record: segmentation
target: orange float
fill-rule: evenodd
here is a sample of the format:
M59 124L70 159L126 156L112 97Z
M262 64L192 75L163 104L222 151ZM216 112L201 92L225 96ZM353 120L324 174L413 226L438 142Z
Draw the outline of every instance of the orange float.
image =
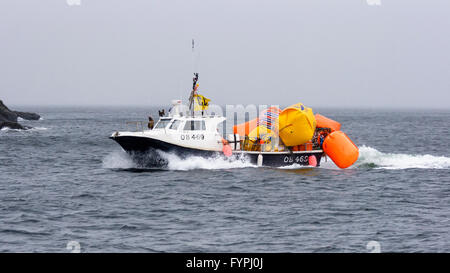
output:
M233 128L233 130L234 134L238 134L242 137L246 136L247 135L257 127L258 122L258 118L256 118L252 120L238 125L234 125Z
M315 115L316 122L316 126L320 128L330 128L332 132L337 131L339 131L341 127L341 124L338 122L328 118L322 115L318 114Z
M346 134L341 131L335 131L328 135L325 139L323 145L323 149L326 154L330 157L337 166L343 169L349 167L354 164L357 160L359 155L359 149L351 140Z

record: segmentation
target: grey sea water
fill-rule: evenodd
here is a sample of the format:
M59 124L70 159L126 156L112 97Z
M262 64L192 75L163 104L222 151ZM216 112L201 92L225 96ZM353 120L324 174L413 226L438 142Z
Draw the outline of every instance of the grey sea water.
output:
M378 241L382 252L450 252L450 166L449 133L450 111L322 109L315 110L342 123L342 128L360 148L360 158L354 167L341 171L331 161L323 162L321 168L258 168L246 162L230 162L220 159L210 160L194 157L181 159L169 154L161 154L169 162L165 168L144 168L132 162L116 143L107 138L113 131L126 129L125 122L132 120L145 120L148 115L157 116L157 109L137 108L101 108L24 107L23 110L39 112L44 120L22 123L36 127L31 131L0 130L0 252L69 252L66 248L69 241L78 241L83 252L367 252L368 241Z

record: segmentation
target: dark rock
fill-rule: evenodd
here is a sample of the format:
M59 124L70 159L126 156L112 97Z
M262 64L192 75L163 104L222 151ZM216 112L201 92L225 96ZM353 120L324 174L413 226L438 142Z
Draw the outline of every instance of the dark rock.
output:
M40 115L39 115L35 113L22 112L14 111L15 114L19 117L26 120L38 120L40 119Z
M17 122L19 117L26 120L39 120L40 118L39 114L31 113L14 111L10 110L0 99L0 129L7 127L7 128L16 129L20 129L24 130L26 129L30 129L33 127L23 126L21 125Z
M16 122L10 122L4 121L6 122L0 122L0 129L6 128L13 129L17 129L24 130L29 129L32 127L23 126Z
M18 118L17 114L9 109L8 107L4 105L2 101L0 99L0 121L15 122L17 122L17 118Z

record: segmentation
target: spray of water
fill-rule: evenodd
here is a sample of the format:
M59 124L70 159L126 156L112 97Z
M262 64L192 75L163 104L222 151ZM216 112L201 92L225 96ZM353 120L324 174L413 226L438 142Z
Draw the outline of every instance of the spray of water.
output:
M236 159L228 159L221 156L212 157L208 158L197 156L180 157L174 154L162 152L163 151L152 151L144 155L137 155L131 156L122 151L118 151L111 153L103 159L103 168L114 169L131 169L140 168L144 169L149 168L158 168L162 169L184 171L198 169L216 170L217 169L225 169L244 168L255 167L257 166L252 164L245 157Z
M115 151L104 157L103 162L103 168L112 169L128 169L135 168L136 166L135 162L133 162L133 161L129 155L122 151Z

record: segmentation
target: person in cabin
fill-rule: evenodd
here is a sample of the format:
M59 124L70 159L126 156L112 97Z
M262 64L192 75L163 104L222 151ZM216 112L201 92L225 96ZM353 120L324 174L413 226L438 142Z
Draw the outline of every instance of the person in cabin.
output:
M154 127L154 121L151 116L149 116L148 127L151 131Z
M165 110L163 109L161 110L159 110L159 116L161 117L165 116Z

